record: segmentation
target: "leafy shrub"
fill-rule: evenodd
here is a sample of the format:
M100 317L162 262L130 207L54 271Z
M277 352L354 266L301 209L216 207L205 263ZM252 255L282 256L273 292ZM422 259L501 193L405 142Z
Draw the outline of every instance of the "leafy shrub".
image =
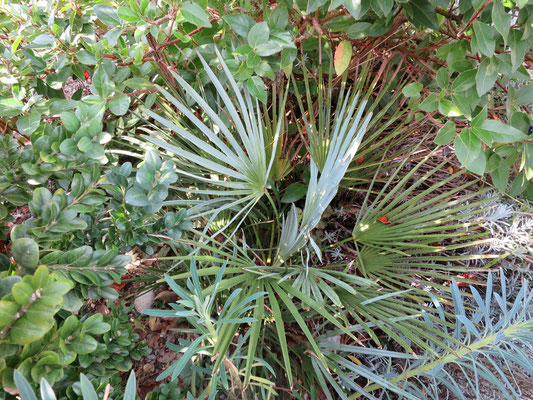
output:
M109 369L124 372L131 370L132 366L131 360L139 360L148 354L148 349L145 343L139 342L139 335L134 333L129 321L129 316L133 307L128 307L112 306L110 309L110 316L104 315L103 320L111 326L108 331L104 332L96 349L92 352L79 357L78 361L81 370L90 371L91 375L102 376L109 373Z
M61 365L70 363L76 355L71 348L67 348L63 340L67 336L59 337L54 316L60 309L63 302L63 296L71 289L72 285L70 281L54 278L45 266L41 266L31 275L26 275L9 288L2 286L5 294L0 301L0 345L2 352L2 359L0 366L2 385L6 388L14 388L13 373L15 367L19 369L27 376L38 382L45 375L52 383L59 379L63 373ZM75 335L68 340L79 343L80 347L76 350L82 351L86 348L83 336ZM59 343L63 343L64 351L61 358L54 350L59 348ZM4 286L8 277L3 277L1 282ZM50 343L55 340L55 344Z
M181 394L181 390L178 385L177 380L173 381L159 384L156 388L147 394L145 398L147 400L165 400L176 399L180 398Z
M1 40L9 65L2 83L1 117L18 117L17 130L26 137L43 125L38 123L41 117L54 117L61 113L71 129L77 127L70 111L78 105L84 89L79 89L69 101L61 89L72 79L85 83L91 91L89 113L100 118L107 109L118 119L107 122L108 132L134 125L139 121L126 112L136 107L136 95L144 97L150 106L155 100L150 79L167 86L174 92L182 90L169 70L179 71L190 84L198 72L202 82L207 83L207 75L193 53L196 46L209 62L213 59L213 37L221 34L217 43L230 70L237 81L247 86L251 94L265 103L269 95L262 78L273 80L279 71L290 74L296 64L297 46L302 44L308 63L314 68L327 64L321 34L344 39L339 56L348 62L337 72L354 71L349 62L352 48L347 43L367 45L359 53L364 56L376 38L383 36L382 43L374 48L386 58L400 59L412 66L411 71L421 80L403 91L412 101L412 108L440 127L445 126L437 140L441 145L454 141L461 164L475 173L489 172L500 190L505 190L511 165L516 164L520 173L514 182L513 193L525 190L531 177L531 154L526 140L531 120L527 107L531 102L531 86L519 83L530 79L526 69L530 62L531 37L530 32L531 6L521 0L502 2L463 1L458 7L441 1L437 6L429 0L411 2L381 0L356 3L337 1L328 5L321 2L281 2L273 9L262 10L249 3L237 12L230 9L211 15L205 10L207 3L179 2L173 5L163 1L157 8L150 3L121 2L114 5L81 3L74 9L66 3L52 12L40 4L30 7L16 2L3 5L3 21L9 34ZM102 154L101 148L84 140L79 151L90 157ZM392 44L390 35L396 32L403 37L404 41L387 54ZM507 96L506 116L500 115L501 108L491 100ZM74 151L73 144L81 139L79 135L63 144L68 153ZM149 64L146 52L154 55L157 63ZM24 100L30 98L30 107L24 108ZM48 71L47 78L33 77ZM214 94L213 88L205 87L206 93Z

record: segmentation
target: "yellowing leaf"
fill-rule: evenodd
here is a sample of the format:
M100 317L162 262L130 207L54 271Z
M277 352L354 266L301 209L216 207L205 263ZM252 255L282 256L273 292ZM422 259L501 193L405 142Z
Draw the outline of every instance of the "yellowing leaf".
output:
M350 41L342 41L337 47L335 52L334 61L335 70L338 75L342 75L349 65L351 59L352 53L352 47Z

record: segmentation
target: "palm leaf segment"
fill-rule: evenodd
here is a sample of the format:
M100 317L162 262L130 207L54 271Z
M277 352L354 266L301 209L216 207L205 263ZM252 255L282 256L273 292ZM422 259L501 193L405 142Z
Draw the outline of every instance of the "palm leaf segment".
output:
M525 394L520 390L521 382L526 382L533 372L533 344L531 310L533 295L527 280L509 294L502 272L501 294L494 291L492 274L490 272L484 294L471 286L469 294L462 294L454 280L451 285L455 324L450 324L447 313L436 298L432 297L433 308L422 314L422 319L428 328L440 333L442 341L430 341L421 345L426 351L418 356L381 349L344 344L337 344L327 339L335 332L317 338L327 362L327 368L313 361L313 367L319 379L320 384L327 398L357 399L363 397L375 400L374 395L381 391L381 399L446 399L445 390L456 398L466 400L465 392L482 393L481 386L499 394L494 398L523 399ZM391 364L402 364L398 372L391 371ZM365 378L371 383L360 387L361 377ZM332 370L341 379L332 379Z
M372 116L370 112L363 118L366 102L358 102L359 94L355 92L352 96L348 95L343 99L340 111L336 114L330 131L331 135L327 139L326 157L319 175L318 161L313 158L313 154L321 153L314 146L325 146L316 142L310 142L311 157L310 168L310 181L306 196L306 201L299 225L296 210L294 206L283 223L277 261L278 265L286 261L309 241L320 257L320 252L317 246L310 237L310 233L318 224L324 211L337 193L339 185L358 149Z

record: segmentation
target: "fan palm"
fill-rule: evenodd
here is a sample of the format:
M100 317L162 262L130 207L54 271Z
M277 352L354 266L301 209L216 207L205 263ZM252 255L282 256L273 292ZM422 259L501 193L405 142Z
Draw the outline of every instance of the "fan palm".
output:
M364 395L371 399L377 389L413 400L418 395L413 382L400 387L400 374L392 378L358 363L356 355L371 355L389 360L401 360L413 371L428 373L426 367L442 356L456 355L471 344L457 323L466 315L433 304L457 305L461 299L456 285L449 286L453 275L466 270L464 263L495 256L489 255L449 255L452 251L473 249L487 238L476 216L482 212L487 200L476 200L475 180L453 186L460 172L430 183L446 163L428 168L428 156L403 174L408 158L393 163L385 150L380 150L378 158L372 160L363 178L371 183L350 237L358 253L354 263L343 271L318 264L321 253L311 235L350 170L357 172L352 160L364 140L368 147L396 143L410 132L403 111L397 107L398 91L388 99L383 90L373 97L363 90L369 69L363 69L353 91L342 88L335 105L329 96L314 108L308 84L306 90L307 108L297 95L302 121L300 127L309 155L309 181L301 214L295 205L282 205L279 194L292 167L287 163L285 107L287 89L273 109L263 109L234 79L217 51L228 88L199 55L219 101L218 110L178 74L174 76L190 100L179 99L160 87L160 111L144 110L154 123L146 129L146 140L164 150L166 156L174 160L181 175L180 187L174 187L184 197L166 202L166 206L185 205L193 209L197 227L172 243L176 255L159 259L174 262L165 281L186 301L164 315L184 315L203 337L187 355L191 356L199 349L202 341L211 341L206 351L213 359L204 393L212 394L230 376L244 389L259 388L273 394L275 386L298 386L305 390L318 387L330 398ZM380 124L389 110L396 125ZM372 341L377 349L364 347L362 339ZM378 177L383 169L390 171L386 180ZM218 311L221 316L217 323L208 322ZM291 346L294 336L303 342L301 346ZM179 374L184 361L168 373ZM176 350L186 352L193 345L189 343ZM331 344L339 336L346 344ZM233 351L238 336L238 354ZM395 351L382 349L389 344Z

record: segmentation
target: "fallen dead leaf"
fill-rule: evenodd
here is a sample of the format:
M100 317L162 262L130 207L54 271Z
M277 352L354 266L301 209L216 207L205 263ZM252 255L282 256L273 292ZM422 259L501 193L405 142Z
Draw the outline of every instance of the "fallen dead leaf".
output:
M153 331L157 331L161 329L161 322L160 318L156 317L150 317L148 321L148 324L152 332Z
M155 298L155 300L160 300L164 303L175 302L178 298L178 296L175 292L171 291L161 291Z

